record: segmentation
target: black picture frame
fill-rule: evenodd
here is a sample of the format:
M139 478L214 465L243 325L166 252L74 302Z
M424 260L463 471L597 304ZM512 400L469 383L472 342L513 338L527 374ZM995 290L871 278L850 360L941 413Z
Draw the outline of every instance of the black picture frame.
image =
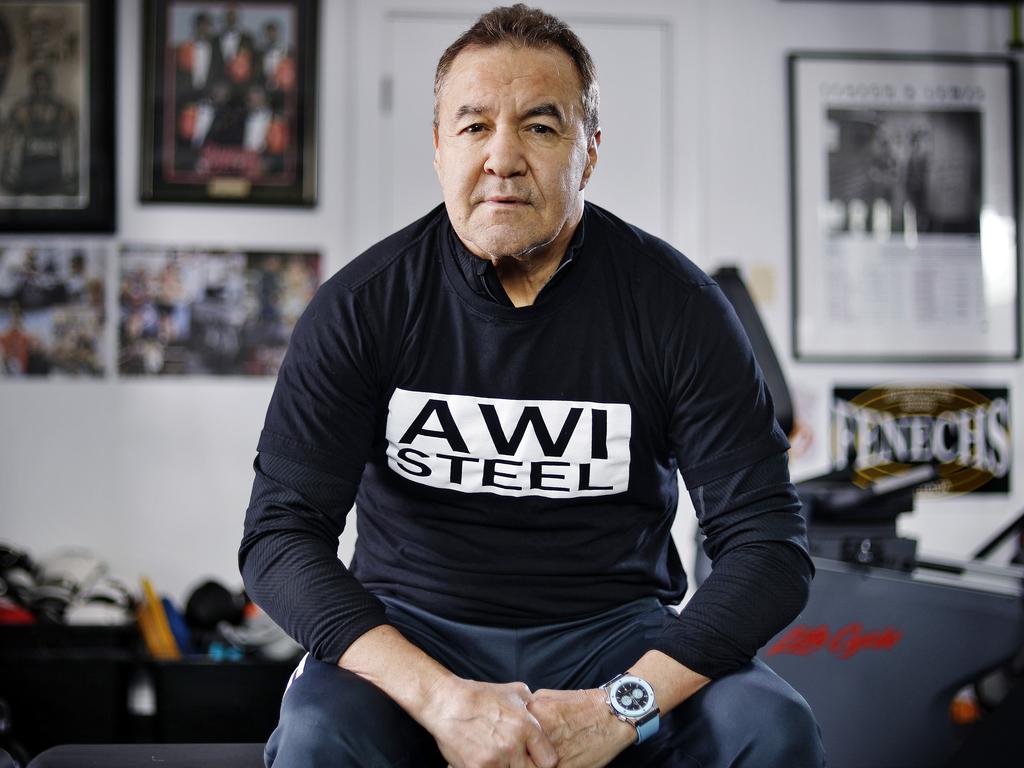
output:
M80 232L109 233L115 231L116 210L115 61L115 0L64 0L0 4L0 232L46 234Z
M144 15L140 200L145 203L166 202L314 207L317 196L317 0L245 0L241 2L196 2L192 0L147 0Z
M1021 359L1021 337L1017 73L1016 61L1007 56L845 51L795 51L788 54L789 174L793 353L800 362L853 363L999 362Z

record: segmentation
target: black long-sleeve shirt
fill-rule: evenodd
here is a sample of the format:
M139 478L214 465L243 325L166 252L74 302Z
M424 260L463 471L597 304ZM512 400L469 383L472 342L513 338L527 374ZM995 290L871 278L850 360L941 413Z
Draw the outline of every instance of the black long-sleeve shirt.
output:
M260 437L254 486L239 558L248 594L318 658L335 661L359 635L386 621L376 594L393 594L453 619L500 626L528 626L591 614L645 595L677 603L686 592L686 576L669 533L678 502L677 470L688 484L714 570L678 618L669 617L650 646L713 678L743 663L803 608L811 575L803 519L785 464L786 441L775 422L769 396L739 322L714 282L668 245L589 204L559 271L530 307L511 308L494 277L458 242L443 206L359 256L322 287L295 330ZM358 539L350 570L337 559L337 542L353 499L357 508Z

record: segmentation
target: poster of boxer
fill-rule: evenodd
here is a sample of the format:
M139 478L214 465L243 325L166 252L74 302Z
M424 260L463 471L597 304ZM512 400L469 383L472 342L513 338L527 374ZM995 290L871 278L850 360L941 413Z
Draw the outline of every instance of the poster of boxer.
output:
M0 244L0 377L102 376L106 368L104 350L106 245L78 242L15 242Z
M142 200L149 201L224 202L293 205L314 205L316 198L316 0L250 0L246 2L198 2L194 0L152 0L146 5Z
M805 53L790 56L791 195L794 298L794 350L799 359L830 361L977 361L1019 358L1018 229L1016 201L1015 88L1012 61L1001 57L986 57Z
M114 28L113 3L109 0L94 0L90 2L7 2L0 4L0 228L9 231L112 231L114 218L113 109L112 37Z
M118 367L120 375L133 376L197 375L272 376L277 374L293 327L319 285L320 255L312 252L207 250L128 245L121 247L119 284Z

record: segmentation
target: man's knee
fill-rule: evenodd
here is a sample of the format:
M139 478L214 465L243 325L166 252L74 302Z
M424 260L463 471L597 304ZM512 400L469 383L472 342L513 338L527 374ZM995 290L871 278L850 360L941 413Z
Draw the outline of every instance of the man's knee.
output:
M818 768L824 765L824 756L818 724L807 702L793 689L789 687L788 691L778 692L765 696L759 716L754 718L755 737L751 746L751 754L758 757L749 764L758 765L786 766L790 768ZM758 707L758 702L751 702L751 706Z
M752 673L726 677L709 685L704 708L711 721L709 725L720 748L720 753L733 756L723 764L749 766L785 766L789 768L819 768L824 765L824 754L818 725L809 706L802 696L775 674L756 661Z

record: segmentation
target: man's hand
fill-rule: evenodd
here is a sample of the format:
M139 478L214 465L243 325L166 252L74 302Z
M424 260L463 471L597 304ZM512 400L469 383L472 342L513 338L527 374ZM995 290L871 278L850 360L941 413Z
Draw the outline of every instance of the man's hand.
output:
M554 768L558 762L556 751L536 719L526 708L531 695L529 688L523 683L493 684L471 681L452 676L439 680L429 693L427 706L423 710L422 723L434 737L443 755L453 768Z
M558 760L554 748L526 707L531 692L524 683L490 684L466 680L456 676L407 640L393 626L381 625L368 631L351 644L339 660L339 666L354 672L383 690L434 737L443 755L454 768L554 768Z
M629 724L618 720L611 712L606 702L605 692L599 688L578 691L538 690L530 699L528 709L538 720L544 732L554 745L558 758L558 768L599 768L606 765L636 740L636 729Z

